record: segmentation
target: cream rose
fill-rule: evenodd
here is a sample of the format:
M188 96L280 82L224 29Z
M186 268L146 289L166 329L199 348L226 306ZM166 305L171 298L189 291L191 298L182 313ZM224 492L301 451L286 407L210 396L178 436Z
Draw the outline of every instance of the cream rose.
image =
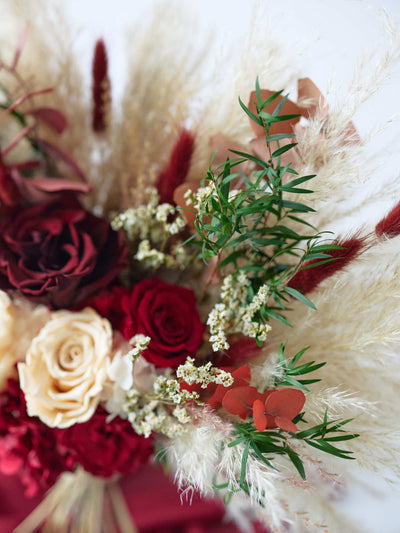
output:
M52 314L52 318L33 340L26 357L26 362L18 365L21 387L25 395L28 415L37 416L46 424L51 427L65 428L77 423L87 421L93 414L99 402L106 375L106 361L112 350L112 329L108 320L101 318L94 310L87 308L80 312L59 311Z
M6 293L0 290L0 388L3 389L7 382L7 378L12 376L14 371L14 365L16 361L14 357L11 349L13 337L14 321L12 310L12 302Z

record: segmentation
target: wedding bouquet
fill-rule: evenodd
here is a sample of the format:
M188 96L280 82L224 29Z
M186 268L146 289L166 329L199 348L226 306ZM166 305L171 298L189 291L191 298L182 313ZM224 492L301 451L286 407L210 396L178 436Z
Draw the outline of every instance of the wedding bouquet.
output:
M121 107L113 105L106 46L101 38L94 47L91 94L87 94L65 31L62 38L42 29L61 26L49 4L40 2L41 19L33 17L26 27L17 2L8 8L21 30L19 39L8 36L0 49L0 472L20 475L28 498L48 489L43 501L15 531L135 531L117 483L149 463L161 463L184 495L217 496L225 503L228 517L244 531L264 527L271 531L357 531L330 503L354 464L397 472L399 431L392 427L399 407L393 401L399 374L398 288L400 207L398 203L370 223L341 232L340 223L389 191L376 185L363 168L365 141L360 138L351 117L373 91L399 53L399 39L392 27L383 62L361 71L344 107L331 107L310 78L292 79L275 48L261 49L248 70L239 69L237 86L206 97L201 115L196 108L191 56L176 48L176 41L152 48L152 35L165 39L157 17L138 38Z

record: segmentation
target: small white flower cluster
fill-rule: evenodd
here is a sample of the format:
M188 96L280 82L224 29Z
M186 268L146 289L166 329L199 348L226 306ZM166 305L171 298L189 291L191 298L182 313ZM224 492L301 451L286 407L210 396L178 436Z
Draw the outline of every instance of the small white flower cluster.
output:
M174 404L178 405L183 404L189 401L197 400L199 396L197 392L190 392L183 389L181 390L179 382L175 379L169 378L166 376L159 376L156 380L154 384L154 392L159 395L165 400Z
M151 340L151 338L142 334L136 334L131 338L129 342L133 347L129 354L133 359L134 360L136 360L142 353L142 352L146 350Z
M222 303L217 303L209 314L207 324L210 328L211 335L210 340L214 351L226 350L230 347L227 341L227 335L240 332L246 336L264 341L271 328L268 324L260 324L253 320L254 315L261 307L267 303L269 293L269 289L268 285L263 285L254 297L252 302L246 306L242 304L247 298L247 288L250 283L244 272L240 272L236 280L231 274L224 279L221 291Z
M198 188L194 194L190 188L185 192L184 197L188 206L193 205L194 209L199 211L202 206L204 207L206 204L216 192L214 184L211 182L208 186Z
M127 414L127 417L135 431L140 435L144 435L147 439L153 431L163 434L170 438L186 431L185 424L191 420L184 408L176 408L170 413L166 406L157 399L149 400L141 396L134 388L128 392L126 401L124 405L124 409Z
M230 373L218 368L213 367L211 362L201 366L197 367L194 364L195 359L188 357L185 363L179 366L176 373L178 378L179 377L189 385L196 383L200 383L202 388L206 388L209 383L221 384L227 387L233 384L233 379Z
M185 268L189 260L179 243L175 244L169 253L165 253L161 250L170 237L177 234L185 227L186 223L179 209L172 205L167 203L159 204L159 197L156 189L150 188L145 191L149 198L148 203L135 208L128 209L114 218L112 222L112 227L117 230L123 228L126 232L129 240L133 242L139 240L140 242L135 258L137 260L144 263L148 268L158 268L164 264L169 268ZM168 222L169 217L173 219L172 222Z
M136 432L147 437L154 431L170 437L183 433L187 429L184 425L192 420L186 409L184 404L193 401L197 402L199 397L198 392L191 392L180 388L180 382L172 378L168 374L158 376L153 383L153 392L142 395L137 389L133 388L127 392L123 406L123 410ZM173 410L170 406L174 406Z
M156 269L163 265L172 269L179 268L184 269L188 262L188 257L182 245L179 244L172 247L172 254L167 254L162 252L155 248L151 248L151 244L148 239L144 239L139 243L138 250L134 257L137 261L144 263L148 267Z

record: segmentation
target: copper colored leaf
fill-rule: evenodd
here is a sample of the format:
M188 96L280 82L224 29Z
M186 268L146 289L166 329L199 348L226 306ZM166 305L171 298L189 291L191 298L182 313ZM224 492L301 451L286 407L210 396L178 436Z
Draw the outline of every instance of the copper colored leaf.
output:
M33 125L26 127L22 130L20 132L9 144L3 151L3 156L7 155L11 150L17 146L20 141L24 138L34 129Z
M86 182L86 177L83 171L71 156L50 142L44 139L37 139L37 144L40 148L54 159L59 160L66 164L74 173L77 176L84 182Z
M13 111L20 105L27 100L35 96L52 92L53 90L52 88L49 88L45 89L31 92L24 95L17 99L7 110L8 113L11 113Z
M45 107L30 109L29 114L35 115L35 118L41 121L54 131L59 134L63 132L67 126L67 122L66 118L63 113L53 108Z
M243 420L244 419L251 414L251 409L254 402L260 395L255 387L245 386L241 387L237 387L233 388L226 393L222 401L222 405L227 412L240 416Z
M297 431L297 427L290 419L283 417L276 416L275 419L276 425L281 429L289 432L296 433Z
M23 50L25 44L28 27L28 24L26 24L23 29L19 38L14 56L11 68L12 72L16 69L19 59Z
M253 413L254 423L257 430L261 432L265 430L267 426L267 417L265 413L265 407L264 402L258 399L256 399L253 404Z
M271 416L283 418L291 420L301 412L305 402L305 395L301 390L289 388L278 390L269 395L265 402L265 412Z

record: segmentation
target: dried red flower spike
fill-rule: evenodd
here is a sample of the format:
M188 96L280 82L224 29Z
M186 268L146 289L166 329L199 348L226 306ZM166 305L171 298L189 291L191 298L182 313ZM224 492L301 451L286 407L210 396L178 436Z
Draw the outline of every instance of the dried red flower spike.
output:
M381 236L386 236L392 238L400 234L400 202L395 205L385 217L376 225L375 230L376 235Z
M108 75L108 60L105 45L103 40L99 39L96 44L93 61L92 71L93 83L92 88L93 106L92 127L95 132L100 132L106 129L107 123L107 116L110 104L110 83Z
M191 159L194 149L195 140L193 135L188 131L183 129L172 151L166 168L159 174L156 185L160 198L160 203L174 203L173 196L174 190L179 186L183 184L187 176L190 166Z
M344 268L361 254L366 245L364 238L354 236L346 240L337 240L334 244L341 247L341 249L332 249L328 253L334 260L314 267L300 270L290 279L288 286L300 291L304 294L312 292L321 282ZM305 266L311 265L320 261L319 258L305 263Z

